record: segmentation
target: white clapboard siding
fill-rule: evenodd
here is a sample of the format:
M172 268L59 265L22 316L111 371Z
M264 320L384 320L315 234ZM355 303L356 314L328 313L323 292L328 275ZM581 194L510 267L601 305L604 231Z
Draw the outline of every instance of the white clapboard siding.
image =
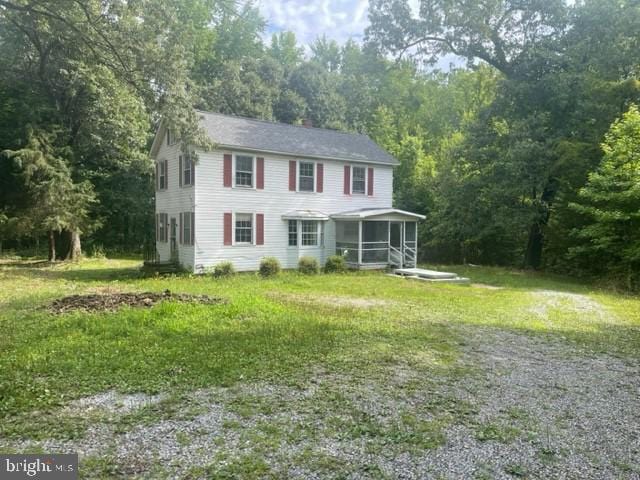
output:
M185 268L193 269L195 264L194 257L194 246L180 244L180 237L179 226L180 212L194 212L195 200L195 187L188 187L180 188L179 183L179 163L180 147L178 143L168 146L165 134L157 156L158 163L168 159L168 189L156 191L156 213L167 213L169 224L174 217L178 228L176 234L179 261ZM159 253L161 261L166 261L170 259L170 230L168 230L168 242L156 242L156 247Z
M329 214L364 208L392 207L392 166L380 165L368 165L374 168L374 196L343 194L344 166L346 162L328 160L316 161L324 165L323 193L289 192L289 161L296 158L266 154L255 155L264 157L264 190L237 187L231 188L223 186L223 155L229 151L198 152L198 163L196 167L195 208L195 252L189 250L193 260L181 262L199 272L222 261L231 261L238 271L257 270L261 257L272 256L278 258L284 268L295 268L300 256L314 256L322 263L335 252L335 228L333 220L325 221L324 247L288 247L288 223L281 217L292 210L309 209ZM264 245L224 246L223 216L225 212L236 213L264 213ZM169 193L158 194L158 212L165 208L170 214L190 205L194 189L178 189L176 159L170 173ZM163 159L162 150L157 159Z

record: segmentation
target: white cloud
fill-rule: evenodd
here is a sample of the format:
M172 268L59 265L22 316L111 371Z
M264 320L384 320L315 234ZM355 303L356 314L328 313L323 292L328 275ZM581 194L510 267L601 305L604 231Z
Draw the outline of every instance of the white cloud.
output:
M369 0L258 0L258 6L267 23L267 28L265 34L265 39L268 43L273 32L290 31L294 32L299 43L303 44L308 54L310 44L318 37L324 35L342 44L351 38L359 42L363 40L365 28L369 25L368 12ZM434 67L443 70L449 70L451 65L460 66L465 62L454 55L446 55L440 59ZM418 17L420 0L408 0L413 15Z
M282 31L291 31L295 33L297 38L300 43L307 45L323 34L343 44L350 38L361 40L368 22L368 0L320 0L316 1L294 0L258 0L258 6L267 21L267 29L266 36L270 37L272 33Z

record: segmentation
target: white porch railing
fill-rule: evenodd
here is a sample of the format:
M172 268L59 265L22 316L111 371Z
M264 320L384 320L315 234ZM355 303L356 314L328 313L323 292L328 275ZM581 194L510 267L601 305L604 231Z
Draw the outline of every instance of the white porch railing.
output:
M405 244L404 249L404 267L414 267L416 266L417 256L417 252L415 248L409 247L409 246Z
M401 268L403 265L403 259L402 252L398 249L390 245L389 248L389 264Z

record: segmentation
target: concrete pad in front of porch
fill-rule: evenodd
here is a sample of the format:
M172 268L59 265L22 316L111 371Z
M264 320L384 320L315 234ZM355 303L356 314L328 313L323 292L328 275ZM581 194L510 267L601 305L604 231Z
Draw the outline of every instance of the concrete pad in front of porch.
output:
M398 269L394 269L394 274L400 276L411 278L415 278L423 280L448 282L463 283L469 282L469 278L460 277L455 273L447 272L443 272L418 268L402 268Z

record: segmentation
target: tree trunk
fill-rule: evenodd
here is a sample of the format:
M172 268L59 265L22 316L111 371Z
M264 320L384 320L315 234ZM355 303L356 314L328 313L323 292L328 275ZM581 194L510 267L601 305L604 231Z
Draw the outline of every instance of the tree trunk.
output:
M81 254L81 245L80 236L79 232L75 231L68 231L70 242L69 246L69 250L65 259L67 260L76 261L80 260Z
M536 269L540 268L542 261L542 254L544 239L544 235L541 224L537 222L532 224L530 229L524 264L525 268L531 268Z
M49 230L48 233L48 260L52 262L56 261L56 252L55 239L55 235L53 230Z

